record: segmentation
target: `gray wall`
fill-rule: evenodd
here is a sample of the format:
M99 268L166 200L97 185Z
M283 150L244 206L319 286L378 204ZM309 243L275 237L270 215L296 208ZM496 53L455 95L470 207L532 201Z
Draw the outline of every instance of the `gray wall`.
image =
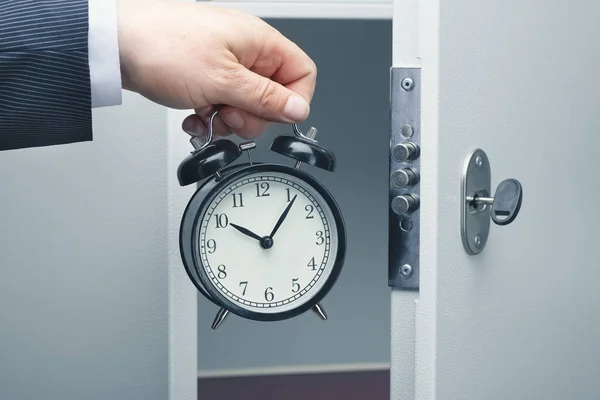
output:
M318 64L319 76L311 117L302 127L305 131L312 124L319 129L318 141L335 152L339 167L333 174L310 167L304 167L330 188L339 202L347 223L348 235L347 263L340 279L323 304L331 318L324 323L310 312L296 319L273 324L247 321L230 316L217 332L209 329L217 308L199 295L198 320L199 341L198 365L202 372L218 369L225 369L349 363L390 363L390 292L387 286L387 199L389 103L389 69L391 65L391 21L274 20L267 21L301 46ZM276 125L258 140L258 148L254 157L262 161L291 162L285 158L269 151L268 145L278 133L291 134L291 127Z
M167 277L166 112L139 97L126 95L122 107L94 111L95 142L0 153L0 400L71 400L88 399L166 400L168 393L168 281Z

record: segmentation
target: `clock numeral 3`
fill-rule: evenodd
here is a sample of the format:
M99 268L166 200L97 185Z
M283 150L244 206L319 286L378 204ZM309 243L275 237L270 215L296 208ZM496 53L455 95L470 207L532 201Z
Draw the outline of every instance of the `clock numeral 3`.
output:
M215 214L216 229L217 228L222 228L227 227L229 223L228 218L226 214Z
M312 268L312 271L316 271L317 263L316 265L315 257L313 257L309 262L307 265L307 266Z
M297 293L301 288L300 284L298 283L299 279L295 278L292 281L292 291L295 293Z
M236 194L232 194L233 200L233 208L244 207L242 193L238 193Z
M268 287L265 291L265 299L270 302L272 302L274 299L274 295L272 291L273 289L272 287Z
M265 182L261 183L256 183L256 190L257 194L256 197L263 197L270 196L270 194L268 192L270 188L270 186L268 182Z
M218 268L218 275L217 275L219 279L224 279L227 277L226 266L224 265L219 265Z
M247 281L243 282L240 282L239 286L244 286L242 295L245 295L246 293L247 288L248 284L248 282Z
M323 231L317 231L316 233L317 239L316 244L318 245L322 245L324 243L325 239L323 235Z
M217 247L216 242L214 239L211 239L207 241L207 247L209 251L207 251L211 254L215 252Z

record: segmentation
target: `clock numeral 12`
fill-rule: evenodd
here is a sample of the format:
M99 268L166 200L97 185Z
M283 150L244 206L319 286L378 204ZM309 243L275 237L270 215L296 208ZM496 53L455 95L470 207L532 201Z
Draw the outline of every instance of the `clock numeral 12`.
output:
M240 207L244 207L242 193L238 193L236 194L232 194L233 200L233 207L235 208Z
M270 188L270 186L268 182L265 182L261 183L257 183L255 184L257 193L256 197L263 197L270 196L270 194L266 192L268 192ZM262 188L262 193L261 191Z

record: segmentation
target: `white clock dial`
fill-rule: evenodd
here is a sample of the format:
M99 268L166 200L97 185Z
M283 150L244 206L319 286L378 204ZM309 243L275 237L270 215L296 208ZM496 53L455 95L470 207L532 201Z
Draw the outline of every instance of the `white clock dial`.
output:
M336 222L324 198L311 186L302 180L291 175L275 172L256 172L236 179L218 193L209 206L200 223L199 250L202 265L212 285L229 301L244 309L264 313L280 313L296 308L310 300L322 289L333 269L337 254L338 242ZM290 204L289 210L270 242L271 233Z

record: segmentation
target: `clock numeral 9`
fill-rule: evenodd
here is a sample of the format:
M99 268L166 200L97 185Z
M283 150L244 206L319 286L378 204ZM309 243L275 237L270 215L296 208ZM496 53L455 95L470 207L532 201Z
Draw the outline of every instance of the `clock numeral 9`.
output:
M224 265L219 265L218 268L218 275L217 275L219 279L225 279L227 276L226 270L226 266Z
M292 281L292 291L295 293L299 292L301 288L300 284L298 283L299 279L295 278Z
M270 186L268 182L262 182L261 184L257 183L255 184L257 193L256 197L263 197L270 196L270 194L266 192L268 192L270 188ZM262 188L262 193L261 191Z
M216 242L214 239L209 239L206 244L208 249L208 252L211 254L215 252L217 247Z
M238 193L236 194L232 194L233 200L233 208L244 207L242 193Z
M228 218L226 214L215 214L216 229L217 228L222 228L227 227L229 223Z
M318 245L322 245L324 243L325 239L323 235L323 231L317 231L316 233L317 239L316 244Z
M265 298L268 302L272 302L274 299L274 295L272 291L273 289L272 287L268 287L265 291Z
M248 284L248 282L247 281L241 282L240 282L239 286L244 286L242 295L245 295L246 293L247 288Z

